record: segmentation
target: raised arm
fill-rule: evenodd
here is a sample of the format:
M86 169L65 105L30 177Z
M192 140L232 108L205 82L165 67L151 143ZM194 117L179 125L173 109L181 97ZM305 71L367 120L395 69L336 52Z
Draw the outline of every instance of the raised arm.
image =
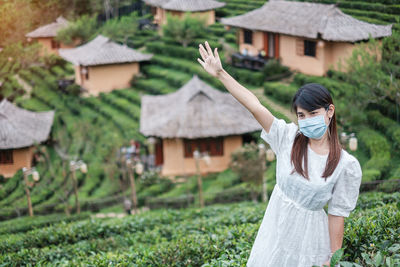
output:
M255 118L260 124L268 133L271 125L273 121L274 117L269 110L262 105L257 97L249 90L240 84L228 73L223 69L217 49L216 47L213 54L212 50L207 41L205 43L205 48L201 43L199 46L199 51L201 56L203 60L197 58L198 61L209 74L215 77L221 81L229 92L244 106L252 113Z

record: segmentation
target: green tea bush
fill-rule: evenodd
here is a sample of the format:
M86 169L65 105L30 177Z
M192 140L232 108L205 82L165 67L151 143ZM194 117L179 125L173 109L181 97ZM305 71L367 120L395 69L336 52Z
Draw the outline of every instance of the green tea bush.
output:
M369 129L364 129L359 132L359 138L361 142L365 144L369 151L371 158L363 166L363 181L370 181L380 177L383 174L387 172L387 168L389 165L391 156L390 152L390 148L389 144L384 136L373 130ZM377 171L380 171L379 176ZM368 170L375 170L373 171L366 171Z
M264 88L264 93L266 96L270 96L283 103L287 104L291 104L292 100L298 89L297 87L291 85L287 85L277 82L266 82L263 84Z

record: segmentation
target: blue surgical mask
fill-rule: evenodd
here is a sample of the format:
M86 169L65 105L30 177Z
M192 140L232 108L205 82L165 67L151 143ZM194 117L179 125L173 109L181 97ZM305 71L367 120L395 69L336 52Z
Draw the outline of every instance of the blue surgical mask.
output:
M324 134L326 131L328 127L325 122L324 115L319 115L314 117L298 120L299 128L300 132L304 135L310 138L316 139L320 139Z

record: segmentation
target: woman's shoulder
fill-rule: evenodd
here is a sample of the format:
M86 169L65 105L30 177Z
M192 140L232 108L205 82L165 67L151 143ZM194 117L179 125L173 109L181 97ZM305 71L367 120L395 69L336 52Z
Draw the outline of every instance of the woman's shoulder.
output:
M341 165L342 167L344 172L349 173L356 175L360 173L361 173L361 167L359 162L357 158L353 155L349 153L349 152L342 148L341 155Z

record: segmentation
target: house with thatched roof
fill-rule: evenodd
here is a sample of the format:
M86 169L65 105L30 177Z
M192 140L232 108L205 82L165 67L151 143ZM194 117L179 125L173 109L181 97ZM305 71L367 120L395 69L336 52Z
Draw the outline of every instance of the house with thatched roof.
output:
M261 7L241 15L228 18L222 18L221 22L228 27L239 27L238 40L240 52L252 56L264 53L267 58L280 58L282 64L306 74L315 75L324 75L331 65L336 68L339 61L345 66L345 59L351 54L357 43L368 40L369 36L373 38L380 38L391 35L393 25L376 25L358 20L344 13L335 5L304 2L284 1L268 1Z
M60 56L75 65L75 82L79 85L87 90L91 95L97 95L101 92L108 92L117 89L126 88L130 86L130 82L134 75L140 73L140 62L144 61L148 61L152 58L153 54L145 54L140 52L125 45L121 45L112 41L108 38L99 34L98 36L89 42L76 48L68 49L59 49Z
M154 17L153 23L160 25L166 24L167 20L167 13L175 16L182 17L185 12L190 12L191 15L200 17L206 19L206 25L210 25L215 23L215 9L225 6L225 3L223 2L212 0L200 0L202 1L194 0L143 0L147 5L151 6L151 11Z
M7 178L11 177L20 169L24 167L31 168L34 144L40 143L48 139L54 117L54 111L33 112L17 107L6 99L3 99L0 103L0 175L1 175Z
M67 27L69 22L60 15L55 22L42 26L38 28L33 31L28 33L25 35L29 42L36 41L42 45L41 55L44 55L45 53L52 54L58 54L58 48L71 48L75 45L67 45L54 39L60 29Z
M201 152L208 152L211 160L210 165L206 165L202 160L200 164L201 173L210 172L219 172L224 170L228 167L233 151L242 146L243 140L249 137L248 133L261 130L261 126L249 111L230 94L222 92L213 88L194 75L192 79L175 92L163 95L142 95L141 102L140 132L146 136L157 138L156 153L156 165L161 166L161 174L166 176L189 175L197 173L193 152L197 149Z

